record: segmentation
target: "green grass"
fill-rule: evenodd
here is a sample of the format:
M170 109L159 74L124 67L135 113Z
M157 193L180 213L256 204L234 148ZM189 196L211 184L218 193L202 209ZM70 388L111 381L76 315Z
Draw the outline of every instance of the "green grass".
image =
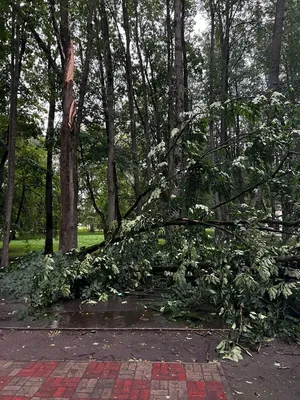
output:
M43 251L44 247L44 242L45 240L43 235L33 234L31 236L21 237L16 240L12 240L10 243L9 254L9 259L12 260L16 258L24 255L29 252L34 251ZM82 227L78 229L78 247L88 247L93 245L99 243L104 240L104 236L102 232L90 232L86 229ZM54 238L54 251L57 251L59 243L58 238ZM214 229L205 229L209 235L214 236ZM164 245L166 240L162 238L158 240L160 245ZM2 243L0 243L0 250L2 246Z
M31 251L42 251L44 248L44 244L45 238L41 235L33 235L34 237L19 238L10 242L9 252L9 256L10 260L22 256ZM104 236L102 232L90 232L86 229L80 228L78 231L78 247L87 247L99 243L104 240ZM58 246L59 242L57 237L54 240L54 251L58 251ZM0 243L0 250L2 246Z

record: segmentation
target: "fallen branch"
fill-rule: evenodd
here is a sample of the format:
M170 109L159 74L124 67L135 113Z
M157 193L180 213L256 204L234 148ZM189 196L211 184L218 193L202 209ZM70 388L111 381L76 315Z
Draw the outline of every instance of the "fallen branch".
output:
M138 236L139 234L151 231L169 226L200 226L205 228L209 227L213 227L218 229L220 225L225 225L233 227L237 227L242 222L246 223L250 225L249 221L238 221L238 223L231 221L211 221L193 220L184 218L165 222L154 224L148 227L144 227L136 231L132 232L130 237ZM123 236L114 236L109 239L105 240L100 243L86 248L82 248L81 254L91 254L111 244L115 244L120 242L124 240L129 237ZM274 257L277 263L300 263L300 255L296 254L294 255L278 256ZM202 264L206 267L213 266L216 265L211 261ZM258 226L252 226L251 228L261 230L265 228ZM250 246L243 240L241 241L248 246ZM284 224L285 224L285 221L280 221ZM225 233L229 233L227 229ZM230 232L230 234L234 234L234 232ZM291 223L289 220L287 223ZM297 221L297 227L299 224Z

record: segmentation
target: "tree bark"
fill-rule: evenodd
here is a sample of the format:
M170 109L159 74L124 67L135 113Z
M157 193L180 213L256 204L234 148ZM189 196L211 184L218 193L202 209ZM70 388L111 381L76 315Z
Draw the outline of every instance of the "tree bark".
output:
M218 13L219 19L220 36L221 56L221 100L223 104L223 107L221 114L221 126L220 145L224 144L228 139L227 124L227 113L226 104L224 104L228 99L229 81L229 71L230 49L230 32L231 20L230 13L231 9L230 0L226 0L225 13L225 26L223 25L222 16L222 11L219 7Z
M184 110L184 78L183 39L183 0L175 0L174 5L174 12L175 34L175 64L174 66L175 76L175 123L178 128L182 120L182 114Z
M1 158L0 165L0 194L3 190L2 185L3 187L4 173L5 166L8 156L8 144L9 126L8 126L4 134L4 142L6 142L6 146L4 147L4 151ZM19 82L21 71L23 57L26 49L27 38L24 32L24 27L22 27L21 40L20 50L19 54L19 58L18 62L19 64L17 72L17 81Z
M108 145L108 157L107 174L108 196L108 210L107 225L108 231L112 231L114 221L118 220L118 202L116 178L115 165L115 131L114 120L115 116L114 93L114 79L113 66L110 42L110 35L107 14L104 0L101 0L100 5L100 11L102 26L102 33L104 44L104 60L106 72L106 103L105 101L106 108L105 112L106 116L106 125Z
M174 127L174 118L173 87L173 52L172 47L173 41L172 36L171 9L170 0L167 0L166 4L167 10L166 20L167 38L167 45L168 79L168 121L167 140L167 144L169 149L171 147L172 143L171 133ZM168 161L169 167L169 174L170 176L174 174L174 152L170 152Z
M126 39L126 72L127 90L129 105L130 126L131 136L132 160L133 166L134 186L135 198L138 199L141 191L140 186L139 172L138 153L137 139L136 130L136 122L134 100L134 93L132 71L132 64L130 48L131 46L131 36L127 3L126 5L127 0L122 0L123 20ZM137 214L139 215L141 211L140 203L137 208Z
M184 97L184 112L188 112L190 108L189 101L189 86L188 73L187 52L185 36L185 31L186 9L186 0L182 0L182 41L183 63L183 75Z
M8 149L5 149L3 154L1 158L0 165L0 193L1 193L3 189L2 189L4 178L4 169L8 156Z
M20 68L20 28L16 20L17 20L14 10L12 13L12 21L11 44L11 76L10 99L10 112L8 136L8 172L6 193L5 208L3 234L3 240L1 262L1 267L6 267L9 263L8 255L9 247L11 223L13 203L14 193L15 158L16 142L17 116L17 111L18 91L20 76L19 72Z
M74 125L76 114L76 109L74 87L74 44L71 38L69 15L69 0L61 0L60 4L61 20L60 34L64 54L63 69L63 77L62 100L63 115L61 131L60 175L61 195L61 204L62 208L59 247L60 251L67 252L77 247L77 203L78 199L77 154L77 143L74 129Z
M142 80L143 102L143 115L144 129L146 145L146 175L147 181L149 184L151 177L151 161L148 156L151 148L151 144L149 124L148 96L147 91L147 85L142 56L142 54L140 46L139 29L138 6L138 0L134 0L135 14L135 39L137 51L139 62L139 67Z
M26 187L25 183L22 187L22 190L20 202L19 204L17 216L14 223L15 227L12 227L11 231L10 240L15 240L16 238L16 230L15 228L19 223L22 211L25 199Z
M77 111L77 115L75 127L75 133L77 138L80 132L80 128L82 123L83 117L84 100L86 93L87 89L87 85L90 68L91 55L92 51L93 37L93 28L92 24L95 5L95 0L89 0L89 10L87 24L87 44L84 62L82 66L83 72L80 85L78 106Z
M209 93L208 98L209 106L213 104L215 100L215 60L216 30L216 10L214 0L209 0L210 22L210 37L209 70ZM210 141L210 150L214 149L216 145L216 140L214 120L213 116L211 115L209 123ZM213 194L213 198L214 204L220 203L219 194L216 190ZM222 219L220 208L215 211L217 219ZM211 160L213 166L216 162L214 151L211 154Z
M175 89L175 99L174 122L175 128L179 129L183 119L185 93L184 84L184 68L183 29L184 25L183 18L184 17L183 10L183 0L174 0L174 16L175 48L174 67ZM173 175L177 167L182 165L183 159L183 151L182 146L174 146L170 156L170 160L169 175ZM174 141L171 137L170 142L171 146L173 146ZM178 191L172 193L178 195Z
M270 69L269 74L269 90L276 91L280 89L280 83L279 79L280 69L281 55L282 39L284 24L285 4L285 0L277 0L276 7L276 13L274 25L273 35L271 49Z
M51 71L49 71L49 75L50 97L49 101L48 124L46 138L47 162L46 180L45 191L45 200L46 222L46 228L45 243L44 254L53 254L53 153L54 131L54 124L56 103L55 98L53 77L51 75Z
M80 148L81 158L82 164L85 171L86 179L86 187L90 195L90 198L95 211L98 214L101 219L102 225L104 228L104 237L106 234L106 230L107 232L106 225L106 220L104 212L101 210L97 204L92 185L91 179L87 167L85 163L84 153L82 144L80 144Z

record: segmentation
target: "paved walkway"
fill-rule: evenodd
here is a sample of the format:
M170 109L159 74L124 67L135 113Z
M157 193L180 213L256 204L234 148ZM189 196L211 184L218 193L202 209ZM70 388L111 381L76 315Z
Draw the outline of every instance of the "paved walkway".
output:
M77 362L73 361L61 362L18 362L0 361L0 400L21 400L72 399L76 400L97 399L138 400L230 400L229 394L226 394L227 386L220 364L191 364L169 363L131 362Z

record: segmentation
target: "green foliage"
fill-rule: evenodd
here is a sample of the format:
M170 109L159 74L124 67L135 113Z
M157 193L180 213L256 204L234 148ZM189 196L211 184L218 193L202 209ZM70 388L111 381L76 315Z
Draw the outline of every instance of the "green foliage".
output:
M84 255L78 250L65 254L57 253L52 256L45 256L39 252L32 252L15 260L6 271L1 273L1 294L18 298L23 297L27 298L33 311L45 308L62 299L68 299L80 297L85 300L102 300L105 292L116 294L125 290L135 289L145 284L151 284L152 268L149 261L159 246L157 235L150 233L140 238L140 242L135 246L134 257L132 255L133 246L131 240L126 243L122 242L109 246L104 250L93 256L89 255Z
M61 299L69 299L74 297L74 288L77 282L89 274L92 266L91 257L87 255L82 261L78 258L76 252L65 255L58 253L53 256L45 256L41 253L37 252L33 252L19 259L8 268L8 270L2 273L1 282L1 290L2 294L20 298L23 297L27 299L32 309L38 310L47 307Z
M296 337L299 333L294 317L299 316L300 270L294 265L280 260L286 255L299 254L299 232L297 226L288 242L283 242L281 233L264 221L272 215L271 205L267 201L262 205L254 201L254 189L258 187L279 203L282 194L277 189L285 183L294 181L293 169L289 167L294 163L293 150L298 144L298 132L287 116L290 104L279 94L275 93L270 97L260 96L248 102L234 102L227 108L234 114L238 112L244 126L252 127L237 155L234 150L235 144L227 146L232 158L225 172L223 164L212 167L209 150L204 149L191 139L187 146L190 156L186 169L197 178L198 186L192 190L192 197L181 188L167 202L163 201L167 192L172 192L178 181L168 180L163 172L165 167L164 163L159 163L167 150L162 144L152 150L151 156L156 162L156 173L152 180L153 189L143 204L142 214L132 219L125 220L107 239L99 250L91 256L83 250L64 255L58 254L52 257L45 257L37 252L24 258L2 275L1 292L17 296L27 296L33 309L45 308L60 299L80 297L85 301L105 300L109 294L119 294L125 291L155 286L158 279L164 278L167 299L162 311L174 317L183 317L195 321L205 309L219 316L230 329L228 340L223 341L217 348L221 356L237 361L241 358L242 342L258 344L267 337L282 336ZM215 220L217 214L212 207L212 192L223 190L226 205L225 222ZM208 117L202 116L191 125L197 137L206 130ZM184 208L188 218L180 220L183 224L176 226L179 214ZM242 187L233 184L237 172L242 179ZM216 119L223 104L214 104L214 114ZM276 111L278 119L273 120L267 117ZM298 207L294 208L292 215L298 219ZM289 196L296 201L295 191L289 191ZM215 152L223 151L222 147Z

